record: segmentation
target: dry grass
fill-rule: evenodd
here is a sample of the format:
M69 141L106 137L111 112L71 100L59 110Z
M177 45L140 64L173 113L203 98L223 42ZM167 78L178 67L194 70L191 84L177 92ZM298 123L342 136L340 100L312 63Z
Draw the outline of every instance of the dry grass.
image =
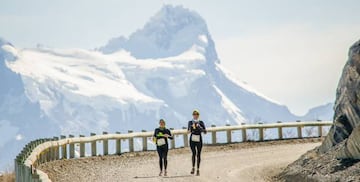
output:
M0 177L0 182L15 182L15 174L13 173L4 173L6 174L1 174Z

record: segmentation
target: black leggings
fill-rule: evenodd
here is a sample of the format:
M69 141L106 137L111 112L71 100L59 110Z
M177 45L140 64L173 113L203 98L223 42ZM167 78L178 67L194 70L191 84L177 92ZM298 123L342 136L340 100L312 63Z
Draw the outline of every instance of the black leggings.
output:
M195 158L197 155L197 167L199 170L201 160L201 156L202 144L203 146L202 141L198 142L196 142L190 141L190 146L192 153L192 165L193 169L195 166Z
M162 172L163 168L163 164L166 171L167 167L167 158L168 150L168 146L167 144L162 146L157 146L157 150L159 157L159 161L160 169Z

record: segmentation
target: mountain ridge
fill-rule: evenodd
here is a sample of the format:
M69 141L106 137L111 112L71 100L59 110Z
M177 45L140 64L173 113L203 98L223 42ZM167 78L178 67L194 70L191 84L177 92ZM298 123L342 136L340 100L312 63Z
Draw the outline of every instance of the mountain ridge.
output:
M79 49L57 49L42 47L31 49L19 49L8 43L0 48L0 75L4 73L12 75L8 77L2 77L2 81L17 84L17 86L0 86L0 98L4 97L0 104L0 124L11 130L11 137L4 140L5 145L13 147L6 155L0 153L0 159L13 159L24 143L13 143L16 138L22 138L20 142L26 142L35 137L47 137L57 135L96 133L133 130L138 131L143 129L150 130L157 126L157 121L161 118L166 119L168 125L174 128L179 128L186 126L186 122L191 118L192 109L200 109L202 119L209 125L239 124L249 122L258 122L293 121L299 118L292 114L287 107L272 100L235 80L221 65L211 36L207 29L206 22L198 14L180 6L165 6L141 29L132 34L129 39L120 40L120 43L112 43L94 51ZM17 119L13 114L6 110L14 97L24 99L18 103L27 103L13 106L25 112L20 112L21 119ZM178 31L170 28L165 37L156 37L163 34L162 28L168 30L166 26L180 27ZM8 96L12 88L17 88L19 94L14 96ZM191 20L190 26L186 25L186 17ZM168 14L179 16L167 19ZM162 19L166 22L157 24ZM33 131L40 131L33 135ZM0 150L5 149L0 146Z

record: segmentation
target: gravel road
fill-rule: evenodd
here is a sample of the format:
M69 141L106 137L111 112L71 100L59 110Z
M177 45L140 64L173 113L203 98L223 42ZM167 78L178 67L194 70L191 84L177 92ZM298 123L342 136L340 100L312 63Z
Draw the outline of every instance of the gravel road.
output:
M55 182L62 182L73 181L82 182L95 181L118 182L129 181L140 182L175 181L180 182L184 181L188 182L229 181L240 181L244 182L251 181L271 181L271 177L279 173L286 166L297 159L308 150L320 145L320 139L304 139L302 140L293 140L266 142L247 143L233 144L221 146L205 146L202 157L201 170L201 176L196 176L190 175L191 165L191 153L189 148L170 150L168 158L168 177L158 177L158 159L155 151L145 152L129 153L118 156L91 157L73 160L63 160L46 163L39 168L48 173L50 178Z

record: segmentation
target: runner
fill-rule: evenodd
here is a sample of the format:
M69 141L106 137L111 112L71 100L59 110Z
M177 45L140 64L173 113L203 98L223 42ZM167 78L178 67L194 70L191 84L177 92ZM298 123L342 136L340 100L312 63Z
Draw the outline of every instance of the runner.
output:
M200 174L199 168L200 168L201 155L202 145L203 145L202 140L202 136L201 134L202 132L206 134L206 128L204 122L199 119L199 116L200 114L198 110L194 110L193 113L193 120L189 121L188 124L188 132L191 133L189 142L192 153L192 167L191 174L194 174L195 172L195 159L197 156L197 168L196 175L199 176Z
M158 129L157 127L154 132L153 139L157 146L157 151L159 156L159 160L160 170L159 176L161 176L163 171L163 165L165 170L164 172L164 176L167 176L167 163L168 145L168 139L173 139L173 137L171 134L170 130L168 130L165 126L165 121L162 119L160 119L159 124L160 125Z

